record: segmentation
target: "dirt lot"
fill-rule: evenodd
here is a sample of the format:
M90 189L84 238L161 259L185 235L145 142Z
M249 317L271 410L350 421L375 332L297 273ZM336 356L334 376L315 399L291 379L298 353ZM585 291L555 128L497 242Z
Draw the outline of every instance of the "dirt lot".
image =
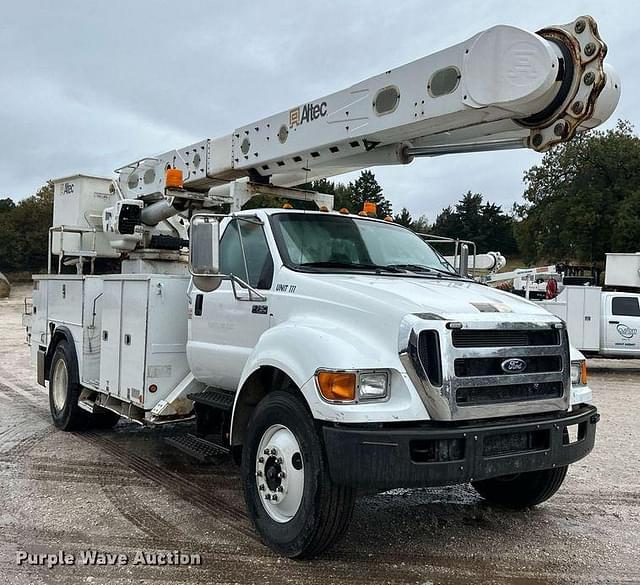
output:
M166 428L159 432L121 423L113 431L72 434L57 431L50 422L46 392L34 382L20 321L23 297L29 293L28 287L18 287L9 300L0 300L0 583L16 584L224 583L296 584L453 583L640 583L640 438L640 365L627 361L592 360L590 379L601 415L595 452L571 468L567 480L555 498L536 509L516 513L487 506L466 486L443 489L403 490L360 499L347 539L319 560L298 563L277 557L258 541L244 512L236 467L222 458L217 465L204 466L193 463L165 444L162 438L176 429ZM86 549L129 555L129 563L119 566L18 566L15 555L19 552L57 554L59 550L78 556ZM131 562L136 552L178 551L201 554L202 565L164 567L135 565Z

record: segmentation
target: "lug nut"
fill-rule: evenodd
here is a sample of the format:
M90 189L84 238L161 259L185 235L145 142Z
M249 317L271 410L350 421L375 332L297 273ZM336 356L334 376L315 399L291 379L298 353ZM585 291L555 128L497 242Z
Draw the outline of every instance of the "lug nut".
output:
M263 453L265 454L263 455L269 455L270 453L269 449L265 449Z
M282 479L286 478L286 473L283 471L282 471L278 473L278 478Z
M282 457L278 457L276 461L277 463L277 464L281 465L284 461Z
M278 486L276 490L276 491L281 493L282 491L283 493L283 486Z
M277 450L275 448L271 449L271 450L270 454L275 456L277 454Z
M573 104L572 109L573 113L577 115L582 113L584 109L584 105L582 101L577 101Z
M538 133L532 137L532 143L534 147L538 147L542 144L543 140L543 138L542 134Z
M275 493L274 496L273 494L271 498L272 500L273 501L277 501L278 499L277 495Z
M265 494L265 499L267 500L271 500L272 498L271 494Z
M265 486L266 485L262 484L260 485L259 486L259 490L261 491L265 491Z
M258 463L262 463L260 464L264 463L264 459L265 458L262 457L258 458Z
M578 34L582 33L585 29L586 28L586 24L584 20L578 20L575 24L574 31Z
M256 476L258 477L262 477L263 475L262 470L261 472L260 470L256 472Z
M595 43L590 42L592 43L589 43L585 46L584 51L585 55L590 57L591 56L595 54L597 48L595 44Z
M583 76L583 81L586 85L590 85L594 83L595 79L595 74L592 72L588 72Z

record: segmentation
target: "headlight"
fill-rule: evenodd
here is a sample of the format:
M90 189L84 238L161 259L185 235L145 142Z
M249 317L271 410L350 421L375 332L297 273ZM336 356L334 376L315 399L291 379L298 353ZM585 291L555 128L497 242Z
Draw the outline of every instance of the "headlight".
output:
M386 398L388 391L388 376L386 372L372 372L370 373L361 373L359 377L359 382L358 393L361 400L377 400Z
M359 401L385 400L388 396L389 388L389 377L386 371L334 371L318 370L316 374L317 385L322 397L331 402L338 403L353 403Z
M571 380L572 384L577 385L587 385L587 369L586 360L581 360L577 361L571 361Z

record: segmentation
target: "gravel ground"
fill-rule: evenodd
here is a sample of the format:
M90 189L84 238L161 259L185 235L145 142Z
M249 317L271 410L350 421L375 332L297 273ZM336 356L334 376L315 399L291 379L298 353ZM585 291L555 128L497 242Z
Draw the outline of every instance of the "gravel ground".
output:
M593 454L572 466L563 487L552 500L530 511L510 512L486 505L468 485L442 489L400 490L360 499L351 528L343 542L320 559L305 563L279 558L259 542L245 514L237 468L224 458L214 465L197 465L165 444L163 438L177 429L150 430L121 422L112 432L68 433L57 431L50 422L46 392L35 383L20 321L23 301L30 288L17 286L10 299L0 302L0 583L23 584L257 583L268 584L483 583L551 584L560 583L640 583L640 486L640 424L640 362L592 359L589 378L602 417ZM120 565L18 566L17 552L53 554L63 551L78 557L86 550L128 555L129 563ZM133 565L137 550L148 552L177 551L201 555L201 565L169 566Z

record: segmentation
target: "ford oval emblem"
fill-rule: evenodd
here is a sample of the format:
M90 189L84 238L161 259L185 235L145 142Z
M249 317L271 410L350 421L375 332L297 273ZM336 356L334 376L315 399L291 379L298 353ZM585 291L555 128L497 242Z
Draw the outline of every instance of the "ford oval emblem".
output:
M527 363L523 360L519 358L511 358L502 362L501 365L502 370L506 373L521 373L525 371L527 367Z

